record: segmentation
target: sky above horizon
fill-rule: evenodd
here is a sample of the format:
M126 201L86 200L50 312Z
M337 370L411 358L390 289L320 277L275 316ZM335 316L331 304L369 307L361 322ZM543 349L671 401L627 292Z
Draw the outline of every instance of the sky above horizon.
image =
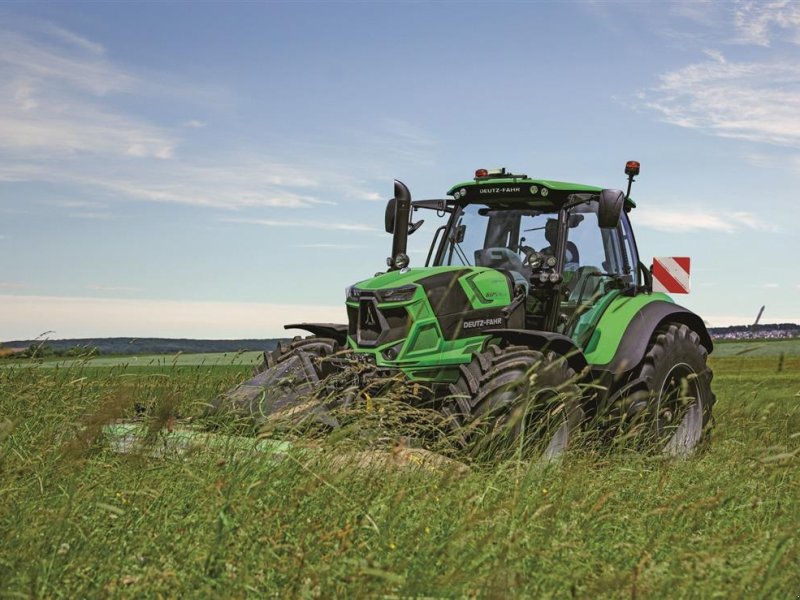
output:
M344 321L344 287L383 269L392 241L382 228L384 206L396 177L407 184L414 198L440 198L452 184L471 178L476 168L504 167L536 177L625 189L624 163L635 158L643 167L631 194L639 206L631 213L642 260L649 264L653 256L692 256L692 292L674 298L715 326L751 323L764 304L763 322L800 322L799 202L793 197L800 185L800 2L586 2L3 3L0 15L0 340L107 336L216 338L277 337L287 321ZM412 266L422 266L436 224L428 222L410 240Z

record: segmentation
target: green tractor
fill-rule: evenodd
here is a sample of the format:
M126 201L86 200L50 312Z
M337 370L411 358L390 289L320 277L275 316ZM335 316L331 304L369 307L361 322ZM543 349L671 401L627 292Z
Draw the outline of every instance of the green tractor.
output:
M346 292L347 324L286 324L313 334L283 345L267 356L255 376L217 399L215 408L233 408L262 416L300 406L333 427L337 420L327 409L337 393L328 393L328 404L306 400L349 365L358 364L356 382L339 395L352 401L377 378L394 375L426 391L416 396L442 413L467 444L489 438L505 424L514 442L536 447L547 458L563 453L584 423L596 423L604 430L654 442L662 454L689 455L707 439L715 397L711 389L712 373L706 363L713 344L701 318L654 289L651 271L640 260L629 215L636 205L630 198L631 186L640 164L631 160L626 166L628 191L538 179L501 170L477 170L473 179L452 186L446 199L412 201L407 186L396 180L394 197L386 204L385 227L394 237L386 271L348 287ZM424 267L410 267L406 240L424 223L411 218L418 211L434 211L447 222L435 231Z

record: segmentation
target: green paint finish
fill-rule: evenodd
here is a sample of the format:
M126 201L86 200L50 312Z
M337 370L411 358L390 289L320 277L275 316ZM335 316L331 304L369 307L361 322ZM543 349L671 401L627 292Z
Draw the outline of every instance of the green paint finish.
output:
M648 303L657 301L674 302L667 294L657 292L650 294L642 294L632 297L619 295L614 298L603 312L585 349L585 355L589 364L604 365L612 360L630 323Z
M457 366L470 362L472 353L481 349L487 337L483 335L453 340L445 340L437 317L420 285L411 300L400 302L383 302L378 305L380 309L401 306L406 308L410 319L408 334L404 340L396 340L374 348L360 348L352 337L347 338L349 346L357 352L371 355L378 367L401 369L412 381L452 381L458 376ZM441 273L470 271L457 280L474 309L498 309L507 306L512 300L507 278L500 272L489 267L445 267L415 268L402 273L395 270L355 284L358 290L375 291L417 284L420 280ZM384 354L391 347L398 355L389 361ZM357 308L357 303L349 302L348 307Z
M447 267L425 267L411 268L406 271L390 271L356 283L355 287L360 290L379 290L400 287L417 283L419 280L443 272L464 270L464 267L454 266Z
M587 312L580 316L573 332L571 336L578 346L586 350L588 346L589 339L594 328L602 315L615 298L620 295L620 290L613 290L607 293L598 300Z
M500 308L507 306L512 300L507 278L500 272L494 269L483 267L472 268L472 273L459 278L459 283L466 294L473 309Z
M456 184L446 194L451 195L462 188L481 186L506 185L531 185L544 186L552 190L574 193L599 193L602 188L580 184L550 180L535 179L529 178L494 178L490 179L482 179L478 181L473 180Z
M466 181L453 186L448 190L447 195L453 196L462 189L473 189L483 187L516 185L523 187L523 191L518 198L512 198L514 202L521 200L532 206L536 206L563 202L570 194L579 193L599 194L603 188L589 185L551 180L542 179L503 177ZM539 188L547 188L550 193L545 197L538 192L526 194L524 188L535 185ZM631 198L626 198L626 203L631 209L637 206ZM484 199L489 201L496 200L491 194L486 194ZM502 200L509 201L505 196Z

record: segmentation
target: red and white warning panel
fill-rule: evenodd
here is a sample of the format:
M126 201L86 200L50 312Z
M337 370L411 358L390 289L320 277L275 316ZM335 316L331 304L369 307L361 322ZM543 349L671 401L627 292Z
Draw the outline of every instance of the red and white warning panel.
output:
M688 294L690 291L690 257L656 257L653 261L652 271L653 279L653 291L664 292L678 294Z

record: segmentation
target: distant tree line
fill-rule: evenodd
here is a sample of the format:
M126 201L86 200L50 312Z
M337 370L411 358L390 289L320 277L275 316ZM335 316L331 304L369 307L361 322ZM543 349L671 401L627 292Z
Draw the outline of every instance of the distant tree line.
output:
M749 325L741 325L722 327L715 327L709 328L709 332L712 337L719 336L721 337L727 334L746 333L751 333L764 334L774 332L781 332L794 333L794 335L800 335L800 325L792 323L781 323L779 324Z
M14 358L81 357L97 355L122 355L196 353L255 351L272 351L281 339L205 340L193 339L140 338L115 337L110 338L47 340L19 340L0 343L0 358ZM723 339L739 338L745 336L749 338L794 337L800 337L800 325L791 323L739 326L733 326L708 328L712 338Z
M91 339L36 340L22 340L3 342L0 346L0 356L8 358L55 357L70 357L98 355L175 354L179 352L188 353L255 351L270 351L276 347L280 339L211 340L151 338L97 338Z

